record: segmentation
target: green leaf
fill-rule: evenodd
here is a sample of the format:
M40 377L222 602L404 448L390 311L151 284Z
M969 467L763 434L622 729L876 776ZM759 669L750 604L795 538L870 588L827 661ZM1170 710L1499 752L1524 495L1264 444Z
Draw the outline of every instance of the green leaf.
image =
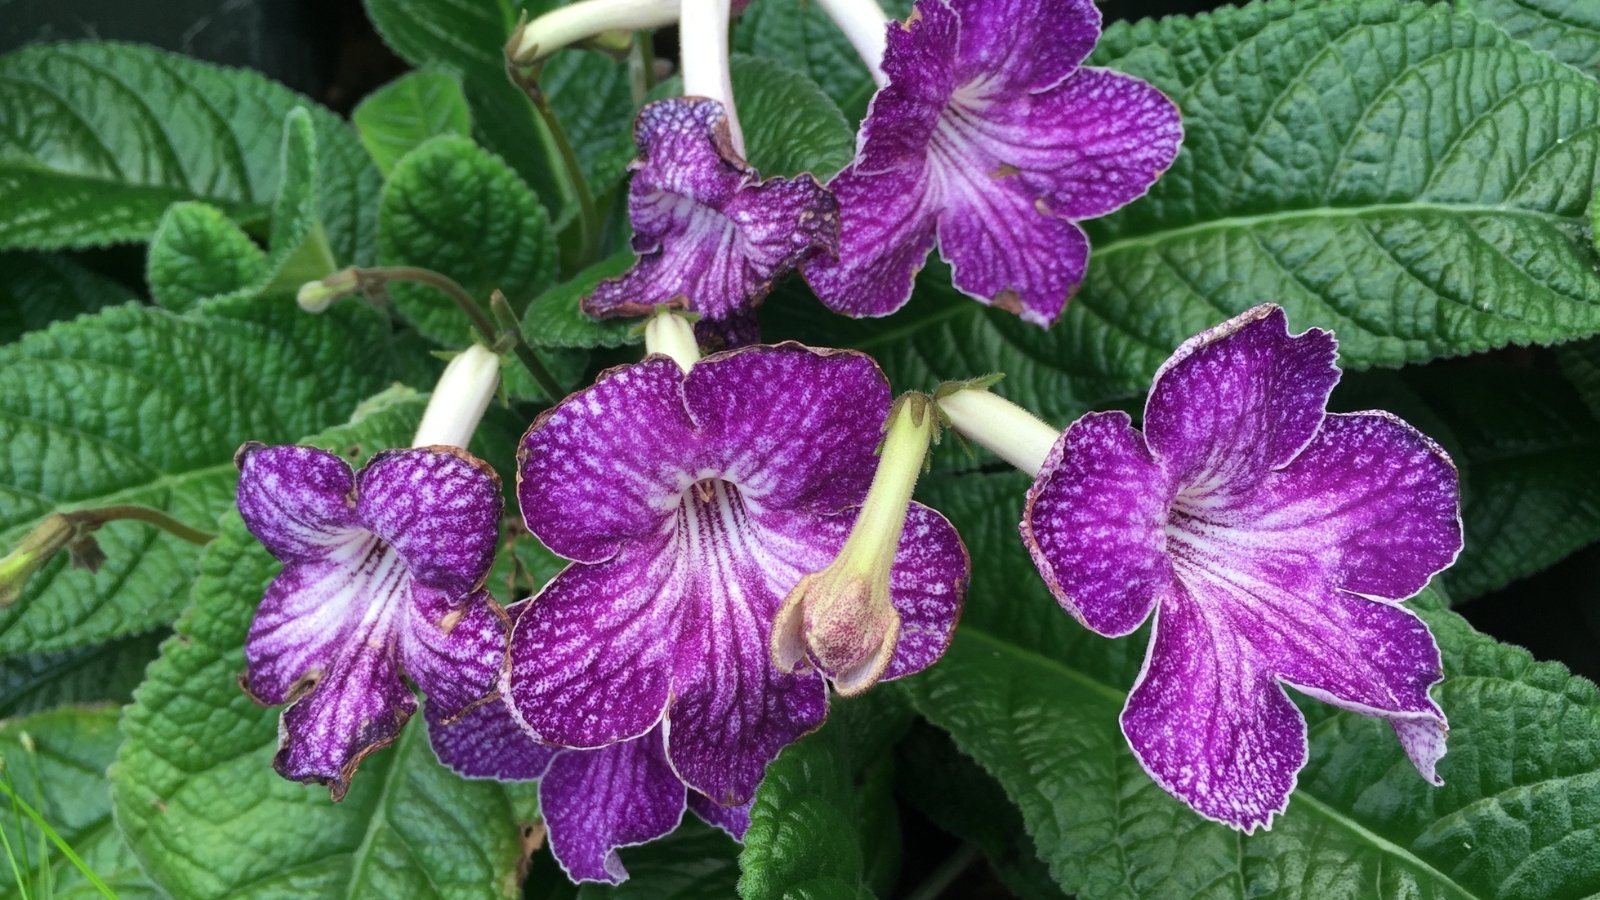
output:
M593 193L598 197L623 180L627 164L635 156L631 140L635 107L626 65L602 54L568 49L549 59L540 77L540 85L549 95L554 112L577 156L579 163Z
M486 308L491 291L503 290L515 310L556 279L555 244L545 210L513 170L496 157L457 135L434 138L405 156L394 169L383 193L380 236L381 258L386 265L413 265L437 271L456 280ZM464 346L474 338L468 320L444 294L423 285L395 284L389 288L398 309L431 339L449 346Z
M402 157L431 138L449 134L471 136L471 113L458 79L439 71L413 71L386 85L364 99L353 112L352 120L363 143L381 172L387 176Z
M857 778L877 760L908 723L902 702L876 694L847 701L835 697L829 720L822 729L785 749L769 767L752 805L751 821L740 857L739 896L745 900L772 898L871 898L866 881L870 862L864 849L876 839L869 826L887 797L856 792Z
M927 273L911 306L887 321L832 329L833 340L868 349L907 387L994 371L1009 372L1008 395L1061 425L1090 407L1145 394L1154 371L1184 339L1260 302L1280 302L1295 329L1316 325L1336 330L1345 367L1394 366L1514 344L1565 341L1600 329L1600 258L1589 240L1586 209L1600 176L1600 84L1451 6L1365 0L1349 3L1271 2L1109 28L1091 62L1150 79L1183 108L1187 137L1177 162L1145 199L1089 225L1093 248L1085 286L1056 326L1046 332L948 291L938 270Z
M622 274L633 264L634 256L631 250L623 250L589 267L565 282L546 291L530 303L522 323L523 337L529 345L538 348L575 348L616 347L642 342L642 336L633 333L638 320L620 319L596 320L583 313L580 306L582 298L592 292L601 280Z
M802 73L822 88L854 123L861 119L876 88L868 71L843 34L828 17L820 4L803 0L777 0L749 5L734 25L732 47L737 51L774 60ZM907 0L893 0L882 5L888 15L904 19L913 4ZM738 101L742 112L745 99L740 95Z
M162 306L180 312L194 308L204 299L245 290L268 279L267 255L222 210L198 201L184 201L169 207L151 240L147 258L146 277L153 301Z
M0 722L0 759L5 763L2 775L25 802L33 806L102 881L124 898L154 898L162 896L143 875L112 819L110 790L103 773L114 757L121 738L117 728L119 710L114 706L71 707ZM7 802L0 798L0 825L15 852L26 846L31 869L24 872L38 897L40 885L51 884L55 898L83 900L102 896L81 873L52 846L46 858L39 857L40 835L31 824L18 829ZM0 898L23 897L8 873L0 881Z
M1515 37L1593 75L1600 76L1600 9L1590 0L1460 0L1461 7L1497 25Z
M49 653L10 655L0 660L0 719L69 704L109 702L121 705L131 699L134 688L142 681L146 666L154 657L167 632L160 631L118 639L97 645Z
M669 836L642 846L620 849L619 854L630 878L616 887L591 883L582 884L577 891L578 900L697 900L701 898L734 897L738 880L738 845L722 832L701 822L691 814L686 814L682 825Z
M255 73L225 68L134 45L84 42L28 46L0 58L0 118L9 123L0 139L0 247L49 248L74 247L149 240L170 204L188 199L209 203L244 225L264 220L280 190L279 151L285 116L297 106L309 107L320 149L319 176L329 189L317 198L318 215L337 258L364 264L371 260L376 234L376 196L382 180L351 130L333 114Z
M1600 339L1590 339L1558 346L1555 350L1556 357L1563 372L1589 410L1596 418L1600 418Z
M519 891L517 868L524 854L512 802L499 784L460 780L435 761L420 720L407 725L396 745L366 759L343 803L331 804L325 789L286 781L271 770L280 710L259 708L236 687L235 676L244 669L243 644L256 602L280 567L251 537L235 513L223 520L222 535L205 550L187 611L123 718L125 742L111 771L117 819L150 878L171 894L188 898L285 896L406 897L512 897ZM420 415L421 402L391 404L350 426L328 431L310 442L360 460L381 448L405 444Z
M235 476L232 455L243 441L287 442L347 416L360 400L386 387L397 369L384 316L358 304L343 304L319 317L303 313L287 298L238 298L209 304L204 313L181 317L149 307L120 306L30 335L0 349L0 464L0 546L11 546L41 517L53 510L131 503L156 507L193 526L209 530L219 514L232 505ZM198 548L137 522L113 522L95 533L108 558L96 573L71 568L59 557L32 579L17 604L0 612L0 654L53 651L143 632L170 623L182 607Z
M1311 756L1286 813L1266 832L1247 837L1200 818L1158 788L1135 762L1117 718L1139 667L1149 629L1118 641L1100 640L1070 621L1044 590L1015 534L992 526L1018 518L1026 479L1008 475L932 480L928 494L965 534L977 561L966 620L942 662L906 683L917 708L999 781L1019 809L1041 855L1061 887L1081 897L1205 896L1210 897L1582 897L1600 889L1600 694L1592 683L1475 632L1430 590L1410 604L1429 623L1443 650L1447 680L1433 693L1450 718L1450 751L1438 767L1446 785L1435 789L1415 774L1386 723L1307 702Z
M122 285L87 270L63 256L8 252L0 254L0 271L5 275L0 280L0 345L14 341L26 332L43 328L53 322L135 300L134 294Z

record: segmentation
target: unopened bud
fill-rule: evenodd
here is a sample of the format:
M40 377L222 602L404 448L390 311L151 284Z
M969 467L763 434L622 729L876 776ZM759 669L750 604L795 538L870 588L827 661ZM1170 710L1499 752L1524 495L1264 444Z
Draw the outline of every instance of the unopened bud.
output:
M877 682L889 665L898 641L901 620L891 601L890 580L915 485L937 426L932 401L925 394L904 394L892 410L877 469L860 512L838 556L826 569L804 576L784 600L775 618L770 650L775 667L788 673L812 664L826 676L842 696L859 694Z
M1060 431L1050 426L1025 409L992 393L987 389L997 378L943 385L935 394L937 404L950 425L957 433L990 451L1031 476L1037 475L1060 436Z
M678 312L664 305L658 307L644 328L646 354L662 354L672 358L686 373L701 356L693 325L693 316Z
M0 560L0 607L8 606L16 602L28 580L56 554L73 542L78 530L68 517L60 513L52 513L26 534L16 548Z
M357 272L353 269L348 268L333 273L317 281L307 282L300 287L297 293L297 302L302 309L308 312L318 313L324 311L337 300L360 289L360 281Z

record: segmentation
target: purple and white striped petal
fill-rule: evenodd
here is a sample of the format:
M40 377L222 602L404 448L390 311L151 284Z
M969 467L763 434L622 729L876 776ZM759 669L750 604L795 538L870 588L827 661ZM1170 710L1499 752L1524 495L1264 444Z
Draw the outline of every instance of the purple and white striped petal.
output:
M379 452L357 476L357 515L363 526L400 554L412 579L419 583L462 595L481 586L495 555L499 516L503 508L500 479L491 467L457 447L427 447Z
M659 731L598 750L560 752L540 782L540 811L548 826L552 853L571 880L619 883L629 877L616 852L620 848L645 843L672 832L680 822L686 807L686 790L667 762Z
M1123 413L1090 414L1060 438L1031 490L1021 531L1040 571L1062 604L1087 626L1106 635L1127 634L1156 609L1154 637L1124 712L1122 726L1138 758L1160 784L1201 813L1250 832L1284 809L1307 751L1305 722L1283 691L1285 685L1347 710L1388 720L1420 774L1438 784L1436 764L1444 752L1445 717L1428 692L1442 678L1440 653L1424 622L1398 605L1453 561L1462 544L1457 475L1442 449L1388 413L1325 414L1324 405L1338 377L1332 335L1316 330L1290 336L1282 309L1263 305L1185 343L1158 373L1147 406L1142 438Z
M595 317L645 315L661 304L678 305L719 321L747 310L766 296L777 277L811 254L835 254L838 240L837 205L831 194L809 175L764 180L735 152L722 104L705 98L677 98L650 103L639 113L635 128L640 157L634 163L628 203L638 261L625 275L603 281L583 302L584 310Z
M338 549L362 530L354 512L354 475L348 463L335 455L316 448L293 446L267 446L252 442L241 446L234 460L241 473L237 490L237 507L250 532L278 559L285 562L312 561Z
M535 780L543 776L556 755L566 751L535 742L514 718L504 700L496 699L477 705L456 719L438 715L430 704L426 712L431 747L440 763L465 778L504 781L522 781Z

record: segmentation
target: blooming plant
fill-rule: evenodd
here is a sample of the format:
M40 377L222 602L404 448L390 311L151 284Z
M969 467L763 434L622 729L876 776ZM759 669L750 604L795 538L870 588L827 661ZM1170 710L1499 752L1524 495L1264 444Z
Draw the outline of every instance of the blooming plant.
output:
M328 65L327 108L258 74L118 41L37 42L0 56L0 502L0 785L7 896L338 897L1590 897L1600 892L1600 714L1591 577L1600 530L1600 18L1576 0L1176 2L1160 20L1081 0L589 0L518 7L482 0L366 0L371 34L394 50L393 64ZM225 31L223 14L184 30L186 48ZM224 46L269 47L265 27Z

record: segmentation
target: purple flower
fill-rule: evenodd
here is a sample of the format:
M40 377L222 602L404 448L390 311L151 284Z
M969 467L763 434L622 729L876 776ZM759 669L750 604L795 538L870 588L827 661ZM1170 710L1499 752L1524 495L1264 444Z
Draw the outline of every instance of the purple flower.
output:
M1021 532L1044 579L1064 608L1103 636L1126 636L1155 611L1154 630L1144 666L1122 713L1123 730L1141 763L1161 786L1206 816L1250 832L1285 808L1307 754L1306 724L1282 686L1349 710L1389 720L1419 773L1438 784L1435 766L1445 751L1446 721L1428 690L1442 678L1440 653L1425 624L1400 604L1451 563L1461 546L1457 474L1445 453L1424 435L1388 413L1327 414L1324 405L1339 376L1333 335L1316 329L1290 337L1281 308L1262 305L1186 342L1158 372L1147 402L1142 436L1123 412L1091 413L1074 423L1055 444L1029 494Z
M505 654L505 616L480 588L494 555L501 505L500 480L487 465L457 448L439 446L381 452L358 474L339 456L309 447L251 444L239 450L238 508L248 529L284 566L263 597L247 636L242 687L262 705L291 704L281 718L281 744L273 765L286 778L327 784L335 800L342 798L361 759L392 741L417 705L403 674L428 695L428 718L442 721L459 714L492 690Z
M514 629L504 690L518 719L538 740L571 748L599 748L663 729L668 762L686 784L724 806L744 804L781 748L819 725L826 713L826 687L818 672L779 673L768 652L774 614L804 574L825 568L838 554L875 469L874 451L889 409L889 389L877 366L863 354L783 345L750 347L704 358L685 371L665 355L614 370L537 419L522 441L519 498L528 528L556 553L575 562L544 587ZM959 610L968 567L959 538L942 515L913 503L894 569L891 598L900 620L898 643L884 678L920 671L943 653Z
M1100 14L1090 0L921 0L904 26L891 23L882 67L889 83L876 94L860 133L858 158L829 184L841 207L841 236L838 257L813 256L802 266L809 284L828 307L854 316L883 316L899 309L910 296L913 278L936 241L952 268L957 289L1044 327L1054 322L1084 278L1090 244L1075 221L1107 214L1142 195L1175 158L1182 135L1175 105L1148 83L1116 72L1080 66L1100 36Z
M629 201L637 261L625 275L602 281L582 306L593 317L648 315L659 304L687 308L714 322L743 318L770 290L776 278L815 252L835 253L838 239L838 207L831 194L811 177L761 179L734 149L722 104L700 98L677 98L650 103L638 115L635 134L641 157L633 162Z
M741 841L749 823L749 806L722 807L687 789L666 760L663 729L658 727L644 736L595 750L565 750L538 744L522 730L503 701L481 705L449 725L430 722L431 742L441 762L463 776L508 781L539 779L540 813L547 827L553 856L572 881L622 882L629 876L616 851L660 838L677 828L686 809Z

